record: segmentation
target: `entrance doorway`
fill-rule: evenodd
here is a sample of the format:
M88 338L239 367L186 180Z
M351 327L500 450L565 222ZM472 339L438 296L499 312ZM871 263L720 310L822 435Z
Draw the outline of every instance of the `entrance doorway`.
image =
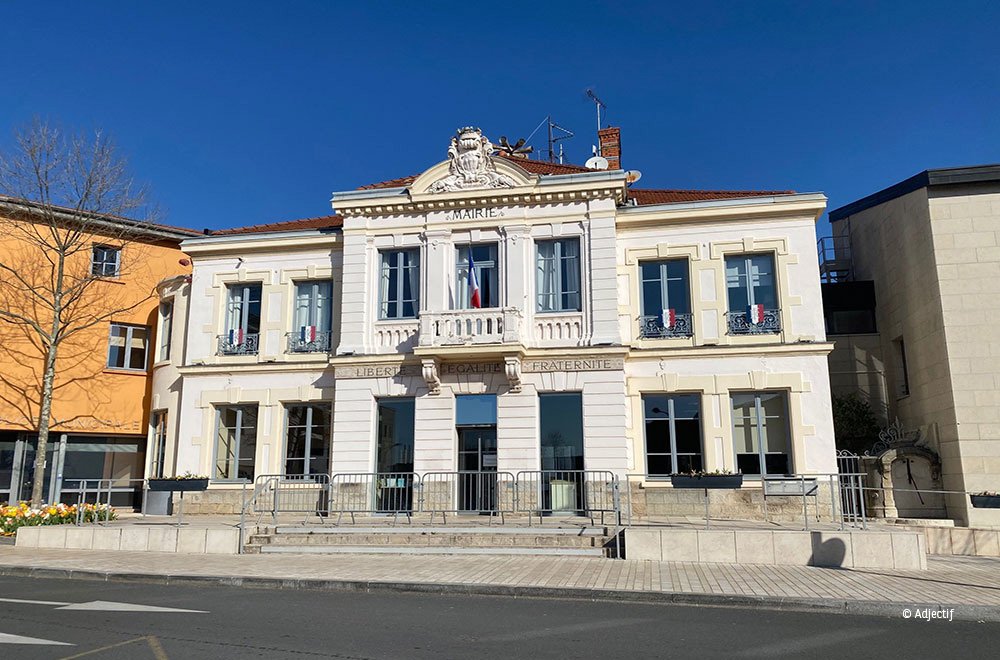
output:
M491 513L496 511L497 495L497 445L495 425L458 427L459 445L459 471L458 488L459 510L466 512Z
M497 507L498 462L497 443L497 401L495 393L474 395L460 395L456 397L456 428L458 439L458 454L457 509L462 512L488 514L496 513Z

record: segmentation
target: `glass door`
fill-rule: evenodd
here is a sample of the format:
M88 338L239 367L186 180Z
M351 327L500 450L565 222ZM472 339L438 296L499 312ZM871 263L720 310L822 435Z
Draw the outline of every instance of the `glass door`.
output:
M497 493L497 442L495 425L473 427L459 427L459 469L458 490L459 510L468 512L489 513L496 511Z

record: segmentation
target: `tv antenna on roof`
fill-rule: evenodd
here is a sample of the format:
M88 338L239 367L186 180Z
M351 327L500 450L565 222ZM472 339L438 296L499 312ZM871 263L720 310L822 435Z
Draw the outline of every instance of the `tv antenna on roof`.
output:
M548 136L547 140L548 148L548 162L555 162L556 158L555 150L556 142L574 137L574 133L557 124L548 116L546 119L548 126ZM563 161L563 152L561 144L558 156L560 165ZM555 135L553 131L560 131L562 135Z
M601 115L601 110L603 107L607 111L607 106L596 94L592 88L587 88L585 91L586 96L595 103L597 118L597 128L599 132L602 128ZM599 148L598 149L598 155L602 155Z

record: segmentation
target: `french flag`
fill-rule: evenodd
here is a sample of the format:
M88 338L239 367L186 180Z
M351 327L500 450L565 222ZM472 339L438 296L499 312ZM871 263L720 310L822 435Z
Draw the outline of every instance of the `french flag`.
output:
M244 341L244 331L240 328L236 329L231 329L229 332L229 341L231 345L237 346L241 345Z
M300 341L304 343L311 343L316 341L317 333L317 328L313 325L306 326L302 326L300 330Z
M760 304L749 305L748 312L748 322L756 326L764 322L764 305Z
M468 277L470 296L470 308L481 308L480 288L473 258L472 251L472 247L469 246L468 269L469 277Z
M662 318L663 326L668 329L672 329L676 322L676 314L674 308L671 308L662 310Z

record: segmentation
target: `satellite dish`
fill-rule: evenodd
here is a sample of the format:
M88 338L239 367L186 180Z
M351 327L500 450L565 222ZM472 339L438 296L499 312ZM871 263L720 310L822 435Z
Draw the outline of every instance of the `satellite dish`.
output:
M593 156L584 163L586 168L596 170L607 170L609 163L606 158L599 156Z
M642 175L641 171L637 170L629 170L625 172L626 176L626 182L628 186L640 180Z

